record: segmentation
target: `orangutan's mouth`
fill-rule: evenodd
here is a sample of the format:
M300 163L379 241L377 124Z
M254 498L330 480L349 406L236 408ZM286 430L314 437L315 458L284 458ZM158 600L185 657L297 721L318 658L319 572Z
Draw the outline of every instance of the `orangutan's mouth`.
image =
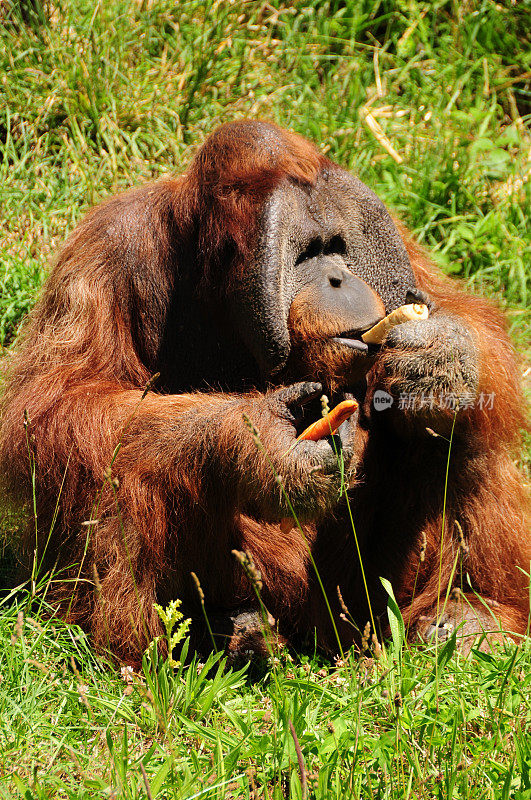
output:
M354 350L359 354L365 356L372 355L377 348L369 345L362 341L361 336L364 331L347 331L336 337L332 337L331 341Z

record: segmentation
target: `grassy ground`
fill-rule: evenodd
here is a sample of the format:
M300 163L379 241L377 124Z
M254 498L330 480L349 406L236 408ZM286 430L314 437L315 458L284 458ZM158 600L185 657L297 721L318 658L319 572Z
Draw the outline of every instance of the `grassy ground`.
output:
M247 116L273 119L314 139L331 157L359 174L432 250L444 269L507 306L514 341L525 358L530 356L531 247L527 225L531 187L531 41L531 2L492 1L340 0L295 2L167 0L66 0L60 5L7 1L0 8L0 344L8 347L45 276L50 255L86 208L109 193L181 167L218 122ZM285 656L258 679L195 664L181 671L147 660L143 674L129 679L95 657L79 631L47 620L39 605L21 593L6 597L0 607L0 797L220 798L224 797L531 798L531 648L529 643L450 660L451 648L401 649L399 624L388 650L362 662L349 658L335 669L312 660L293 663Z
M0 717L2 797L49 798L261 798L450 798L531 798L531 641L488 653L474 652L470 658L451 657L454 643L411 650L402 648L399 624L396 642L373 658L348 658L332 668L313 659L294 662L288 657L272 663L262 679L251 681L242 673L221 670L220 664L194 662L183 671L146 659L143 673L129 679L95 658L81 633L58 622L45 622L37 611L22 619L23 597L16 604L6 605L0 618L1 654Z

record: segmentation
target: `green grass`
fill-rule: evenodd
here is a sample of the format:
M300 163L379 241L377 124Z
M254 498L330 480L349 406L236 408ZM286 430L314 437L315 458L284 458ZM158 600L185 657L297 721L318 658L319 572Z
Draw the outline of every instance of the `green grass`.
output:
M3 606L0 618L0 797L51 798L146 798L148 784L153 798L300 798L305 780L309 797L342 800L347 797L380 798L530 798L531 789L531 640L485 653L476 649L467 660L453 653L453 638L443 647L404 648L400 637L372 659L349 657L332 668L314 658L294 661L286 654L274 660L260 680L248 680L245 671L224 670L218 656L175 669L151 656L145 659L143 672L124 679L117 669L94 657L84 635L58 621L45 621L36 605L21 593ZM299 766L296 745L300 747L303 765Z
M432 251L443 269L507 307L514 341L525 358L530 359L531 248L528 225L531 196L531 1L307 0L303 2L164 0L66 0L61 4L6 0L0 11L0 346L9 346L46 275L51 256L85 210L109 193L184 167L197 147L220 122L248 116L272 119L315 140L326 153L366 181ZM79 630L48 619L38 598L30 601L23 589L0 605L0 797L51 798L215 798L302 797L301 776L306 776L309 798L531 798L531 643L450 658L452 646L404 649L398 640L378 657L329 666L312 657L294 661L284 655L259 679L194 663L182 671L150 661L129 686L115 667L97 658ZM13 567L6 554L0 573L6 575ZM17 526L16 520L4 523L4 534ZM305 765L298 765L296 739Z

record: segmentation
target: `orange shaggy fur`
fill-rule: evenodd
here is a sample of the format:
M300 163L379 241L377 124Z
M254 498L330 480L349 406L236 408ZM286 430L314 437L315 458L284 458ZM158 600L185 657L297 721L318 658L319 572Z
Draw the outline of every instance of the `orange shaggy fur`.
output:
M136 662L150 639L162 631L153 604L178 596L189 608L197 608L197 592L189 577L191 569L199 575L208 606L233 610L253 601L253 594L230 550L250 550L262 575L265 604L295 637L316 628L318 645L332 652L336 646L327 613L309 565L307 541L311 545L346 646L353 641L353 630L339 619L338 584L350 611L363 629L368 613L347 513L343 507L304 529L307 543L296 527L287 533L273 522L253 519L245 513L245 493L271 490L273 478L241 420L248 394L167 390L159 332L186 260L199 254L201 296L223 304L253 249L261 209L267 196L283 177L310 186L329 162L301 137L283 131L275 159L252 146L243 128L222 128L207 141L185 175L117 195L90 212L66 242L11 360L9 381L3 402L0 465L11 494L26 501L31 493L30 454L35 458L39 548L48 569L55 570L50 596L64 615L88 628L97 646L110 649L123 660ZM388 576L411 629L425 615L433 614L449 582L460 583L460 569L451 577L459 545L456 521L461 525L469 549L464 568L475 591L487 598L503 626L519 634L526 631L528 612L527 571L531 554L524 489L513 460L524 418L516 364L501 315L488 301L466 294L440 275L404 227L399 227L420 286L476 333L481 353L480 392L495 393L494 409L462 411L456 426L446 507L441 575L439 565L447 450L440 439L399 436L370 426L370 393L375 387L391 388L377 363L369 375L365 423L360 420L358 476L350 498L375 611L380 615L386 606L379 575ZM236 459L255 477L253 485L227 478ZM144 389L154 372L161 372L161 379L145 397ZM419 569L419 553L424 536L427 550ZM330 376L344 367L328 364ZM29 532L28 550L35 545Z

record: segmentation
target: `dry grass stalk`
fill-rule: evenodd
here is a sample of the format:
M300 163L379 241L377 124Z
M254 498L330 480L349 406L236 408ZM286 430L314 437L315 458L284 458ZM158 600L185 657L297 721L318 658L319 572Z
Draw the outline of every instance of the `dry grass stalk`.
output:
M248 551L241 551L234 549L232 553L240 564L249 580L258 592L261 592L263 585L260 572L256 566L252 554Z
M421 534L421 547L419 555L419 560L421 563L424 562L426 553L427 545L427 539L425 531L423 530Z
M378 142L397 163L403 163L403 158L396 150L373 115L371 111L367 111L365 107L360 110L360 116Z
M458 532L459 543L459 547L463 555L464 556L468 556L470 548L466 540L464 532L461 525L458 520L455 520L455 526Z
M289 728L293 739L296 752L300 775L302 796L303 800L306 800L308 791L307 782L307 776L306 769L302 752L298 738L293 724L291 720L288 720Z
M362 634L361 645L362 652L368 651L369 647L371 627L370 621L368 621L365 626Z
M13 633L11 637L11 644L13 645L18 639L22 639L23 637L24 615L23 611L18 611L17 618L14 627Z

